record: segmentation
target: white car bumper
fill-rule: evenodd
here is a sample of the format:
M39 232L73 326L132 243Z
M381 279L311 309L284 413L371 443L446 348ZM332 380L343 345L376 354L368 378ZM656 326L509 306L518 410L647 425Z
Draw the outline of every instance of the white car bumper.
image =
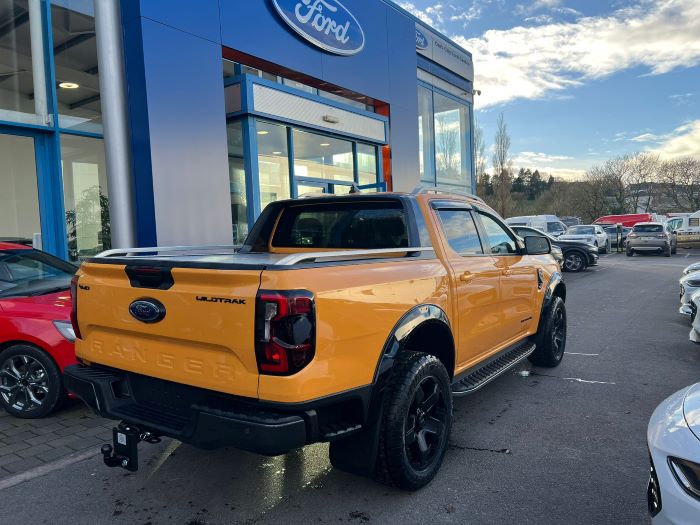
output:
M652 518L653 525L697 525L700 521L700 501L686 493L673 473L668 461L669 456L700 463L700 441L691 431L687 425L683 412L683 400L690 387L686 387L668 398L657 407L650 420L647 432L647 441L657 480L656 487L660 495L660 509Z

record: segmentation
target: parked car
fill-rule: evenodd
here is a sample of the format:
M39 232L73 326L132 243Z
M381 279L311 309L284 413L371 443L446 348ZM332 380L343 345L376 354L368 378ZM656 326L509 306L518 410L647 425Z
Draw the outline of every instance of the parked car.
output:
M635 225L632 230L628 235L626 241L626 254L631 257L636 253L658 253L668 257L676 253L677 247L675 235L668 231L664 224L656 222L646 222Z
M557 237L565 232L568 227L555 215L534 215L532 216L523 216L513 217L506 219L506 223L510 226L527 226L547 233L553 237Z
M543 236L549 239L553 247L559 248L562 252L564 262L559 264L563 270L573 272L583 271L590 266L594 266L598 264L598 249L594 246L583 242L563 240L560 238L554 238L543 232L533 228L521 226L512 226L511 229L522 238L529 236Z
M618 244L618 232L617 225L601 225L605 231L608 237L609 244L611 248L613 247L617 248ZM624 247L627 236L632 229L631 227L624 227L623 225L621 233L621 239L620 248Z
M679 279L680 293L680 300L681 306L678 312L684 315L691 315L691 309L690 304L693 296L700 291L700 273L689 273Z
M608 253L610 250L610 242L606 233L601 226L595 225L579 225L575 226L569 227L564 234L559 237L563 240L572 240L585 242L595 246L602 253Z
M684 276L695 272L700 271L700 262L696 262L689 265L684 269L682 273Z
M76 362L74 354L74 333L70 322L71 302L69 290L71 279L78 268L44 252L22 245L0 242L0 403L7 412L20 418L38 418L48 415L66 396L62 375L65 367Z
M649 421L647 432L647 442L650 455L650 474L647 492L648 509L651 516L653 525L688 524L700 523L700 382L675 393L661 403L655 410Z
M269 455L279 455L315 442L330 441L330 461L336 468L385 480L404 490L417 490L435 477L447 450L452 421L452 395L468 395L528 357L537 366L554 367L562 361L566 342L565 287L546 238L530 236L520 241L493 210L478 198L425 188L411 194L380 193L275 201L265 208L238 252L199 248L169 256L167 248L112 250L83 264L72 285L77 354L86 364L66 368L68 388L104 417L123 420L115 432L113 444L102 447L106 465L138 469L137 441L165 435L205 448L229 446Z

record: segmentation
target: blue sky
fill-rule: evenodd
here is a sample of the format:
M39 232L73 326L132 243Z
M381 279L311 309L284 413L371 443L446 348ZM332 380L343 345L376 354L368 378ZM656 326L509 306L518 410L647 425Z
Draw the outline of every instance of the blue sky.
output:
M612 156L640 151L654 152L663 158L690 155L700 158L700 0L398 0L399 4L419 18L446 34L473 53L475 68L475 88L483 92L475 101L475 116L484 131L487 148L492 144L498 113L504 112L512 141L511 153L516 167L536 168L562 177L577 178L588 168Z

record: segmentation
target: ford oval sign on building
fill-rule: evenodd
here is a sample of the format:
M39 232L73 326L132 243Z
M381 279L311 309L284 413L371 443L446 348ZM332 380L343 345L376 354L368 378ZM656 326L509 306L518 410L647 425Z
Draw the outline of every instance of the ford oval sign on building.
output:
M330 53L347 56L357 54L365 47L365 36L363 30L358 21L350 11L339 0L272 0L275 9L285 22L300 36L314 45Z
M428 40L424 33L422 33L417 27L416 30L416 48L422 50L427 49L428 47Z

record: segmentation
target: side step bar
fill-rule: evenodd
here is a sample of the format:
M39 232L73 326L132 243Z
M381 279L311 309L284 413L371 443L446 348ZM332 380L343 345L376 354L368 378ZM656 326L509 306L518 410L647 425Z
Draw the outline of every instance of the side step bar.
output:
M452 388L453 395L458 396L471 394L516 365L534 352L536 345L530 341L525 341L511 350L507 351L484 365L470 372L457 381L453 383Z

